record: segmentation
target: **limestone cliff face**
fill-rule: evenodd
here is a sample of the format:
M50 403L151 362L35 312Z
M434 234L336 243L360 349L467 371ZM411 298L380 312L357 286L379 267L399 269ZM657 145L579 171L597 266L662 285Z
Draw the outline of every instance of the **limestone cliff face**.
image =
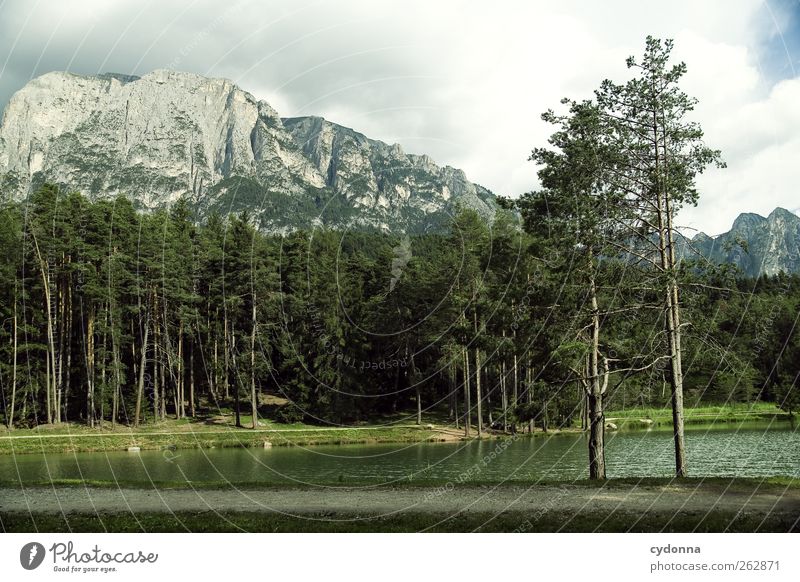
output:
M457 202L490 217L495 208L491 192L468 181L461 170L437 167L427 156L405 155L398 145L390 146L319 118L281 119L275 110L228 80L158 69L140 78L113 74L86 77L56 71L33 80L11 98L0 126L0 172L4 194L20 197L45 180L98 197L125 194L147 209L161 207L187 195L201 213L214 209L226 212L247 208L257 215L266 229L293 228L321 222L336 226L365 226L391 230L426 230L431 225L441 225Z

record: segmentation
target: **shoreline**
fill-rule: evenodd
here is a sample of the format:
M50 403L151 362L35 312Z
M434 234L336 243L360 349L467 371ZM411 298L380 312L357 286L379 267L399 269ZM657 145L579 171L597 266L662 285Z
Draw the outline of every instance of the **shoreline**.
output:
M470 437L452 427L427 424L411 425L346 427L310 427L281 429L267 428L254 429L233 427L208 429L197 423L186 430L128 430L121 428L109 433L103 429L91 429L78 425L55 426L37 430L17 430L0 435L0 454L18 454L96 452L139 450L163 450L227 448L265 448L291 446L456 442L477 439L477 433ZM510 433L484 432L482 438L486 440L512 437ZM582 432L571 430L527 433L525 437L564 432Z
M0 431L0 455L128 451L231 448L264 448L288 446L300 446L461 442L479 440L476 430L467 438L462 430L449 425L437 425L433 423L373 426L323 427L306 425L283 428L269 427L254 429L221 424L209 424L202 421L168 421L137 429L120 424L111 432L110 425L93 428L78 424L43 425L36 429L17 429ZM725 427L731 425L763 422L792 423L794 419L790 415L758 413L758 415L716 416L696 416L686 423L687 430L716 426ZM660 419L652 420L628 416L607 418L607 433L623 432L666 431L672 425ZM488 429L483 432L482 440L494 440L508 438L531 438L585 434L579 427L554 428L545 432L537 427L531 434L520 430L516 434Z
M290 430L283 432L272 430L253 430L233 428L225 430L170 431L98 433L44 434L8 435L0 437L0 454L19 454L166 450L229 448L268 448L272 447L380 443L431 442L451 440L448 436L438 436L436 432L422 428L409 429L355 428L346 429Z

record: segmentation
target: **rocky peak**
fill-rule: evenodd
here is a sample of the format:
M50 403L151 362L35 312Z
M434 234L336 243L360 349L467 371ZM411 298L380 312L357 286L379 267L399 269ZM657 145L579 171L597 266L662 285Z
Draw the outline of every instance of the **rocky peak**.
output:
M755 213L743 213L736 218L730 231L713 238L701 232L692 239L692 248L713 262L736 264L747 276L774 275L782 271L789 273L800 272L800 217L783 208L776 208L766 218Z
M449 206L451 197L459 200L486 216L491 216L494 210L492 195L489 191L468 181L463 172L447 167L438 167L428 155L406 154L399 144L390 145L378 140L370 139L355 130L315 117L283 118L283 123L307 156L314 162L318 171L326 177L327 185L341 192L357 206L382 211L402 204L424 214Z
M321 187L324 181L313 170L310 163L298 154L291 138L281 125L278 115L268 104L261 102L226 79L210 79L194 74L159 69L139 78L114 74L87 77L58 72L38 77L14 95L8 105L0 132L0 170L13 175L21 189L44 180L55 181L94 195L128 194L147 208L169 203L181 195L201 198L210 186L234 175L269 178L290 191L295 190L298 177Z
M732 231L736 231L747 230L761 226L766 220L764 217L754 213L741 213L735 220L732 226Z
M785 222L789 223L800 224L800 218L794 213L784 208L776 207L769 215L766 220L772 223Z

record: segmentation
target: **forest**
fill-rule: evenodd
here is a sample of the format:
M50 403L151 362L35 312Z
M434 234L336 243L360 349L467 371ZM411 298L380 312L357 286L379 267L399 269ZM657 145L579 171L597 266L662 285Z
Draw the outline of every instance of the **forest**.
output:
M2 296L0 377L5 424L23 426L62 421L144 423L170 416L180 418L218 407L249 410L262 393L278 393L293 402L279 410L279 420L349 423L400 410L446 407L453 421L465 422L465 404L479 430L497 420L509 424L530 420L560 426L586 410L582 390L570 363L579 358L587 290L559 270L552 247L539 259L537 245L551 244L521 230L511 212L500 213L491 228L470 210L455 216L451 233L401 238L382 234L320 230L273 237L254 230L247 216L211 217L201 225L194 224L185 202L178 202L167 212L137 213L127 198L91 203L84 196L47 186L34 193L26 204L9 204L0 212ZM800 371L800 345L794 323L800 302L800 278L795 274L744 280L731 268L685 269L682 301L688 321L685 346L687 400L690 404L763 401L783 402ZM628 264L606 261L597 270L597 298L603 306L604 347L614 354L608 397L615 407L662 405L669 402L665 365L630 371L660 349L660 310L647 308L647 299L635 285L642 275ZM397 265L402 249L409 249L402 270Z
M772 402L791 412L798 406L796 384L800 371L800 334L795 327L800 301L800 277L793 273L747 280L730 265L714 265L690 253L677 254L675 216L681 205L696 203L695 177L708 165L722 165L720 154L704 146L699 126L684 119L694 103L676 87L686 67L667 65L671 44L650 39L642 62L628 62L640 74L625 86L605 81L591 101L568 101L543 116L555 129L547 147L534 149L531 159L540 165L541 188L515 200L501 199L494 220L487 222L468 208L456 211L445 231L415 235L319 228L275 234L259 231L253 213L199 216L183 197L168 208L144 212L123 196L92 201L80 193L45 184L22 201L6 201L0 209L0 377L3 418L9 429L65 422L138 426L171 417L182 420L225 411L256 429L259 417L289 423L352 424L400 414L420 423L423 411L438 410L467 435L579 425L591 431L591 476L603 478L602 441L605 408ZM288 404L266 407L265 395L281 396Z

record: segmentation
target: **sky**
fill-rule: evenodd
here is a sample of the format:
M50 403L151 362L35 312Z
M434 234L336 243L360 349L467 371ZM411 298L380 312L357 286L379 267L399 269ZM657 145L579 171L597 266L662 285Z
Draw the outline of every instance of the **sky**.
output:
M429 154L436 162L464 169L468 177L501 195L516 196L537 187L536 166L528 160L531 149L544 145L551 129L539 117L563 97L587 98L605 77L622 83L629 77L625 57L641 54L646 35L675 39L674 58L688 63L683 88L700 102L693 115L705 130L708 145L722 150L728 168L708 170L698 181L701 193L699 206L682 210L679 223L713 235L726 231L740 212L770 213L777 205L800 212L800 0L673 0L669 2L645 0L473 1L375 0L228 0L224 1L106 0L0 0L0 107L31 78L57 69L82 74L116 72L140 75L162 67L230 79L260 99L268 101L283 116L318 115L389 143L400 143L406 152Z

